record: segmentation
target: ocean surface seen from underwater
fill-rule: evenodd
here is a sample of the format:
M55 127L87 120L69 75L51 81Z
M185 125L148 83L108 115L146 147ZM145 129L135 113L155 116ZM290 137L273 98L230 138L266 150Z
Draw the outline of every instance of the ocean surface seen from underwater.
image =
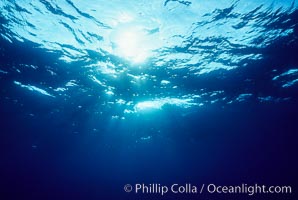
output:
M252 197L244 192L240 194L212 192L203 187L212 184L232 186L244 184L291 186L291 194L269 194L262 192L253 195L253 199L295 199L297 191L298 103L298 2L291 0L265 0L261 1L227 0L147 0L111 1L71 0L1 0L0 5L0 109L1 118L0 139L0 199L84 199L88 200L103 199L244 199ZM171 192L161 195L160 191L148 189L154 186L170 188L175 183L185 185L190 184L199 188L199 192ZM144 184L148 190L138 190L138 184Z

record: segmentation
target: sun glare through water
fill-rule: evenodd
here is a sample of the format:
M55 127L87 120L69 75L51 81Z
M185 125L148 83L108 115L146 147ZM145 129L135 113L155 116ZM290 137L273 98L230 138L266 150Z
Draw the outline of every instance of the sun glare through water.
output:
M121 15L115 25L114 31L111 34L111 41L113 45L113 54L125 59L133 63L143 63L149 58L153 56L153 51L159 48L160 46L159 36L155 34L155 35L150 34L150 30L140 21L135 17L128 14L121 14Z
M130 28L132 29L124 30L118 35L115 42L116 44L116 54L134 63L141 63L145 61L148 58L149 54L149 50L147 46L146 45L146 35L140 30L136 28Z

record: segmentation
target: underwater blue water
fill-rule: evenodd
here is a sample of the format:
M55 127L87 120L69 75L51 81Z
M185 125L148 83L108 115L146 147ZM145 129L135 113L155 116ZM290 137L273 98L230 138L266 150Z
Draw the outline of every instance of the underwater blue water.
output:
M208 194L194 195L186 194L161 196L126 193L123 189L125 184L145 183L150 184L155 183L166 184L179 183L206 184L210 183L225 184L257 183L279 185L285 184L297 189L298 79L298 2L290 0L270 0L258 1L230 0L210 1L154 0L150 1L136 0L123 1L33 0L14 1L2 0L0 6L0 114L1 118L0 139L0 199L168 199L245 199L248 195L216 195ZM295 194L256 195L254 199L295 199Z

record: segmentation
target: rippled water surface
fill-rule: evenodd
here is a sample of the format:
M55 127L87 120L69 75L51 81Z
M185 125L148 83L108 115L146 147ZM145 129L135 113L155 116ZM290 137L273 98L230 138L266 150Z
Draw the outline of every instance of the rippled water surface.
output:
M188 171L193 174L181 173L176 180L185 181L182 177L205 177L200 175L193 176L196 167L205 162L200 171L212 168L224 157L240 148L246 153L248 148L268 146L267 150L259 150L269 159L268 163L277 163L272 157L265 153L276 147L287 148L277 154L282 155L296 151L294 139L297 132L297 114L298 74L297 45L298 3L291 0L265 0L261 1L227 0L189 0L154 0L150 1L136 0L123 1L117 0L104 1L78 0L31 0L15 1L1 0L0 8L0 98L3 127L3 151L6 159L15 158L12 163L3 165L4 172L11 167L21 174L19 166L25 165L25 181L33 174L34 183L44 180L41 175L32 172L40 166L53 169L52 174L69 173L62 182L66 185L76 180L66 191L79 187L76 182L89 180L92 193L82 191L82 196L87 193L92 197L100 197L93 185L102 185L98 174L90 180L91 174L81 172L90 169L94 175L96 165L103 174L112 174L117 171L116 175L101 175L111 184L117 181L119 190L121 184L136 177L144 181L159 181L159 177L168 180L164 174L170 173L163 166L174 165L174 171ZM151 168L150 164L144 169L137 164L140 160L144 163L163 163L157 171L144 175ZM125 177L120 180L114 177L120 172ZM23 187L21 193L37 187ZM259 156L255 165L259 166L263 157ZM41 190L42 195L49 190L45 185ZM234 165L241 155L231 158ZM69 174L77 173L88 178L77 177ZM67 167L72 165L76 167L69 172ZM272 138L273 143L268 144L266 138ZM54 196L62 193L55 189ZM214 153L216 148L224 154ZM49 179L52 188L55 180ZM211 152L212 160L205 152ZM168 159L162 160L157 154ZM46 159L52 164L49 168Z

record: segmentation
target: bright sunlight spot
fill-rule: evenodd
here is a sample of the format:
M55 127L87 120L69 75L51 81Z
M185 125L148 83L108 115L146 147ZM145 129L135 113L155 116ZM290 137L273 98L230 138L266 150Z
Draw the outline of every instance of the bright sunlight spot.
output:
M126 59L135 63L139 63L143 62L148 58L150 51L148 46L146 46L147 42L146 41L146 34L139 28L131 28L127 29L123 29L118 32L115 39L115 53L120 56Z

